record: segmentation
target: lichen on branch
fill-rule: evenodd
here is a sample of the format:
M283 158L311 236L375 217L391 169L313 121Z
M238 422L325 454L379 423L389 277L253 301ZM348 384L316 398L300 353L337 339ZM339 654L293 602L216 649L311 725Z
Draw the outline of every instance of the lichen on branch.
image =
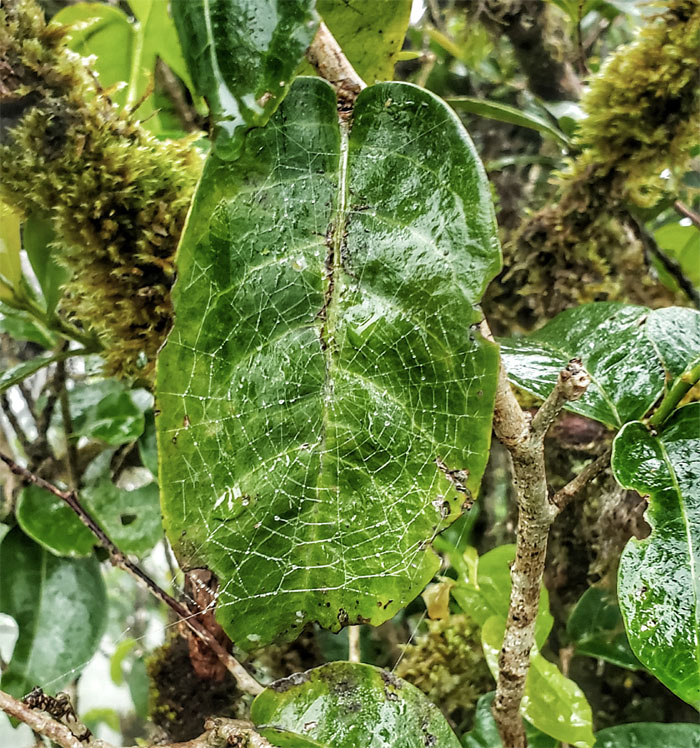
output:
M160 141L146 131L127 111L117 109L82 59L66 48L63 28L47 24L35 0L5 0L0 9L0 161L3 167L0 196L26 215L37 214L50 218L61 241L58 259L73 271L62 305L64 311L101 336L107 373L149 379L157 352L171 323L170 287L174 278L174 255L202 162L191 141Z

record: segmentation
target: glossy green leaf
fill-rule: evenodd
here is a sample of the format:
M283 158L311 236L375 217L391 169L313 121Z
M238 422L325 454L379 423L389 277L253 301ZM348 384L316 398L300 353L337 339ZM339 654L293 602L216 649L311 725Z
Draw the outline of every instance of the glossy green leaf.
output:
M501 341L501 355L510 379L522 388L543 399L551 392L560 372L572 357L580 357L591 377L591 383L582 399L566 405L569 410L597 420L614 428L644 415L664 390L664 370L646 333L644 324L649 314L647 308L610 302L602 302L585 305L563 312L539 330L526 338Z
M117 445L136 440L143 432L145 423L143 410L136 404L128 392L114 392L107 395L89 409L80 420L74 423L74 434L86 436L101 440L111 445Z
M463 96L464 97L451 97L445 100L456 110L535 130L553 139L561 145L569 147L570 143L566 135L548 120L535 114L498 102Z
M495 694L495 690L481 696L477 702L473 728L462 740L463 748L502 748L503 746L491 709ZM553 738L543 733L526 721L525 723L526 733L529 748L555 748L559 743Z
M359 76L369 85L379 81L391 80L394 76L394 69L408 26L412 4L411 0L393 0L389 2L377 2L377 0L316 0L316 8Z
M700 708L700 477L700 403L691 403L673 414L660 434L653 435L639 422L628 423L615 438L611 463L616 478L622 486L650 495L646 518L652 528L651 536L643 540L631 539L621 555L618 579L618 596L631 646L638 659L672 691L692 705Z
M158 362L158 428L165 527L183 567L207 565L221 580L217 618L240 647L255 648L280 637L293 638L310 619L332 629L360 621L381 624L417 595L440 565L429 546L430 538L461 514L463 500L436 461L469 474L465 485L475 494L487 459L497 363L496 352L474 329L481 316L474 306L501 262L488 186L472 145L454 114L430 93L408 84L377 84L358 96L349 143L340 135L333 91L322 79L299 78L268 127L251 131L236 167L210 156L180 249L178 281L174 290L176 324Z
M460 744L440 711L414 686L388 672L369 665L344 662L335 662L275 682L256 697L251 709L251 718L258 725L269 725L289 730L335 748L426 748L460 748Z
M24 223L22 232L23 246L26 252L42 291L47 310L49 314L53 313L62 294L62 288L70 277L71 273L56 261L56 254L51 245L57 238L50 221L31 215Z
M219 158L232 159L238 157L243 141L243 133L252 126L263 125L278 107L294 78L294 74L316 32L318 22L313 9L313 0L172 0L172 9L185 58L197 92L206 99L217 127L215 146Z
M574 644L576 653L602 659L622 667L633 669L640 669L641 665L630 648L621 614L615 594L601 587L591 587L582 595L572 612L567 623L567 632Z
M689 365L697 361L700 357L700 312L693 309L677 307L668 308L655 310L649 314L646 324L646 333L653 344L667 374L668 383L685 372Z
M16 697L21 697L37 684L53 692L58 691L76 678L97 649L106 621L106 592L96 559L73 559L59 558L42 549L23 534L19 528L14 528L0 543L0 611L13 617L19 627L19 635L8 668L4 671L0 682L3 689Z
M534 646L531 657L521 708L521 715L541 731L559 740L580 748L593 746L592 717L591 708L582 692L575 682L565 677L556 666L545 659ZM498 657L503 641L506 621L498 616L491 616L482 628L482 645L487 663L495 679L498 674Z
M656 723L633 723L606 728L597 732L595 748L700 748L700 725L685 723L666 724Z
M139 555L146 554L163 536L157 483L152 483L131 491L120 489L106 477L96 483L87 485L80 492L81 501L101 527L123 552ZM17 509L17 519L25 532L48 550L58 555L81 556L90 555L96 542L93 535L61 499L40 488L32 487L23 490Z
M654 238L661 249L679 264L681 269L693 285L700 289L700 231L693 225L684 226L679 223L671 223L660 228L654 232ZM678 285L675 279L670 275L661 262L652 257L652 261L663 283L673 289L677 289Z
M45 490L36 486L29 486L20 492L16 508L17 522L24 532L35 541L54 554L62 556L90 556L97 542L93 534L81 521L64 501Z
M515 558L516 547L513 543L497 547L478 558L476 583L461 574L450 592L462 610L479 625L483 626L489 618L495 615L505 621L508 615L511 586L511 576L510 567ZM553 618L549 611L549 597L547 588L542 584L536 626L536 639L539 646L543 646L553 626Z

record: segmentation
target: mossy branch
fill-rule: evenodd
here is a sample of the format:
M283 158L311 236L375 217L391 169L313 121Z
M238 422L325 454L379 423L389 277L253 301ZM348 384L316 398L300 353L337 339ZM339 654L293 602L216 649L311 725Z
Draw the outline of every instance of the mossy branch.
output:
M201 158L190 140L171 142L157 140L125 111L120 111L110 100L82 59L66 48L64 31L57 25L47 25L36 0L5 0L0 11L0 160L3 164L2 199L25 214L48 216L63 244L59 257L73 272L62 307L86 329L94 330L102 341L108 373L147 378L152 374L155 357L171 323L170 287L174 276L173 258L201 166Z

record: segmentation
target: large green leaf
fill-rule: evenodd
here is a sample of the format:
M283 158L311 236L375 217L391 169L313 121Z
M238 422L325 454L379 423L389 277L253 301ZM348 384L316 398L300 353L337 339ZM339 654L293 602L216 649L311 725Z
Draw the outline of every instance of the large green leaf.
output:
M161 457L161 486L166 529L183 566L207 565L220 577L219 620L238 645L249 648L298 633L309 619L336 630L346 623L382 623L417 595L439 566L428 544L433 535L460 515L464 499L437 464L468 472L467 489L476 493L487 457L497 364L495 347L480 338L476 330L481 314L473 307L501 262L486 177L465 131L449 108L431 94L408 84L378 84L359 94L349 141L339 130L334 91L321 79L299 78L268 127L251 131L235 168L213 155L206 166L179 253L179 279L174 290L176 324L159 359L157 427Z
M256 697L251 709L251 718L257 725L270 725L288 730L335 748L411 748L459 748L460 744L440 711L414 686L388 672L369 665L344 662L336 662L275 682Z
M71 276L70 271L57 263L55 250L50 246L58 239L50 221L31 214L24 223L22 233L23 245L41 288L48 314L52 314L55 310L62 293L62 288Z
M640 669L641 665L631 650L615 594L607 589L599 587L590 587L580 598L572 612L567 623L567 632L574 644L576 653L606 660L619 666L631 669Z
M547 660L533 646L520 713L534 726L544 733L578 748L586 748L594 745L591 708L581 690L575 682L565 677L555 665ZM505 620L498 616L491 616L482 628L482 645L487 663L494 678L498 677L498 659L504 638Z
M596 733L596 739L595 748L700 748L700 725L687 723L666 724L656 723L633 723L606 728Z
M19 627L19 635L8 667L2 674L2 689L19 698L37 684L55 692L74 680L87 664L97 648L106 622L106 592L96 559L73 559L59 558L47 552L24 535L19 528L15 528L0 542L0 611L13 617Z
M700 356L700 313L692 309L674 308L651 311L645 308L610 302L601 302L581 306L562 313L538 331L525 338L501 341L501 354L511 380L526 390L543 399L550 393L561 370L572 357L580 357L593 380L581 400L567 404L566 408L616 428L645 415L663 392L665 384L683 371L686 364Z
M649 507L646 517L653 529L649 538L639 541L631 539L621 557L618 580L618 595L632 649L641 662L675 693L693 706L700 706L700 403L693 403L676 411L660 434L651 433L640 421L627 424L617 436L613 445L612 468L620 485L649 495Z
M294 78L294 74L315 34L318 25L313 0L172 0L172 9L185 58L197 92L206 99L217 127L216 150L220 158L237 158L243 141L243 133L251 126L264 124L279 105Z
M392 79L397 56L401 49L409 22L412 2L408 0L393 0L389 2L377 2L377 0L316 0L316 6L320 14L358 74L368 84Z

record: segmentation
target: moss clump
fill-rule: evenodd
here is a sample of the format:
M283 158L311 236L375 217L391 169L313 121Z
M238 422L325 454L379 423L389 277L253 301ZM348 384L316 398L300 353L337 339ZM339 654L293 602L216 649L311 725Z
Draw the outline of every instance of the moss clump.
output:
M467 616L460 614L450 614L446 619L428 620L428 631L404 648L404 655L396 669L396 674L410 682L424 692L433 703L438 704L449 719L456 725L465 729L472 718L476 703L480 695L489 690L494 683L486 664L480 642L480 629Z
M108 374L150 377L156 354L170 326L172 314L169 293L174 275L173 258L202 162L191 142L161 142L130 118L129 113L116 108L88 70L84 61L66 48L63 30L47 24L34 0L8 0L0 10L0 112L0 159L3 171L0 195L26 214L35 213L50 217L62 242L59 258L73 271L63 308L83 324L97 332L103 343Z
M597 300L625 300L653 307L680 301L651 276L629 209L650 207L658 202L670 183L659 176L664 169L681 174L687 167L700 123L700 88L697 84L700 65L700 0L669 0L664 12L651 19L633 42L616 50L594 78L581 103L587 117L581 122L577 143L582 149L559 176L559 201L527 218L504 247L505 270L487 291L486 308L504 330L514 327L530 329L569 307Z

